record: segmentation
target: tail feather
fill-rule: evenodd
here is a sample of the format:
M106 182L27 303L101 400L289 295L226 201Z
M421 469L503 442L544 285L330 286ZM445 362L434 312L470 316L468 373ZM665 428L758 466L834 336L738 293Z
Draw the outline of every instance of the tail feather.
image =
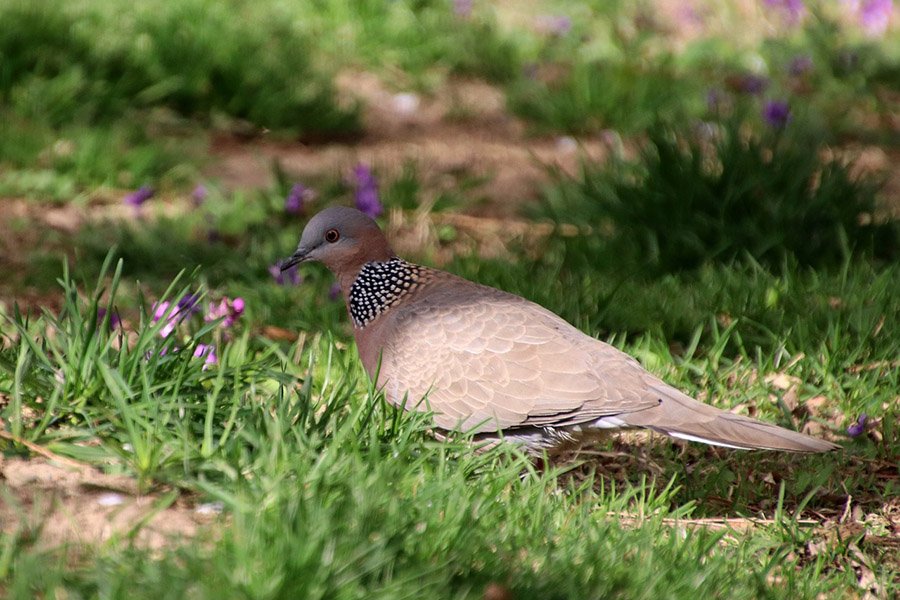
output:
M796 452L824 452L840 448L836 444L747 417L726 412L695 400L669 386L662 384L653 388L661 395L659 406L617 416L628 425L647 428L678 438L738 449L766 449Z

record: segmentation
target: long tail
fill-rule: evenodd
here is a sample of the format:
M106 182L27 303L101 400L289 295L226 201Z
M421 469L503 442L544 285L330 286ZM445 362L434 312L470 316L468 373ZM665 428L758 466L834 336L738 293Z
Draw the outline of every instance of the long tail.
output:
M766 449L796 452L823 452L839 449L838 445L768 423L726 412L693 399L673 388L663 384L653 388L660 394L661 402L656 407L616 416L630 426L646 428L678 438L710 444L740 449Z

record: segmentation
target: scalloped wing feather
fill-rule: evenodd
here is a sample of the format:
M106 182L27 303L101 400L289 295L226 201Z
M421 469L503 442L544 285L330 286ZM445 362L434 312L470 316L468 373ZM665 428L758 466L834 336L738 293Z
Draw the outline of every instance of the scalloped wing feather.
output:
M443 286L438 282L417 298L390 311L388 334L382 342L383 352L379 381L391 403L430 408L435 414L435 422L440 428L484 432L527 426L563 426L589 422L601 417L655 407L659 401L646 387L643 370L633 358L586 335L546 309L516 296L450 276Z

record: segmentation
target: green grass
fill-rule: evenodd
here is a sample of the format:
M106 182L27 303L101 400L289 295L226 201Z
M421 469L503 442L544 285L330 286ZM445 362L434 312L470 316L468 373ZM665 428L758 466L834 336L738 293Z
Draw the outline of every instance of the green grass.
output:
M221 534L202 543L175 544L159 556L121 542L103 548L48 551L32 545L25 534L6 533L5 585L12 598L62 592L110 597L214 597L224 593L253 597L419 597L423 592L439 597L478 598L490 582L508 587L516 597L663 597L796 598L849 593L856 586L852 569L836 569L859 560L847 539L812 557L805 550L818 534L794 521L808 510L828 510L830 496L847 489L862 501L883 483L842 469L847 462L877 457L878 449L863 442L840 454L819 458L731 457L694 449L687 456L666 450L654 456L669 467L660 479L641 477L639 467L625 483L591 475L594 467L566 474L567 467L535 470L525 458L504 449L474 455L464 441L442 443L430 440L426 416L399 412L386 406L367 384L355 359L326 335L315 335L299 346L280 347L245 331L219 341L219 365L204 371L190 349L219 330L209 325L184 326L165 341L159 336L160 324L134 325L139 337L119 346L119 334L96 317L98 305L115 308L121 265L87 297L64 276L65 307L58 317L14 318L15 332L0 356L0 389L12 399L3 413L13 433L62 454L135 475L148 490L162 484L223 502L230 517ZM640 338L626 348L644 358L655 354L674 382L719 389L737 366L721 354L725 344L675 361L658 337ZM663 520L723 513L717 498L733 498L724 514L774 513L777 522L748 535L726 535L702 528L681 533ZM851 384L888 398L898 382L870 377ZM806 369L829 368L813 355L790 370L815 386ZM37 411L39 423L17 421L24 404ZM640 515L640 526L619 524L617 514ZM768 469L778 469L778 484L761 479ZM760 373L772 369L771 358L758 357ZM892 575L871 562L887 586ZM751 393L752 389L732 390L718 399ZM175 284L168 297L183 295Z
M383 73L401 74L399 81L392 77L389 86L408 84L427 90L450 75L478 77L500 83L512 80L518 75L521 64L522 44L515 35L505 31L499 26L490 6L478 4L469 16L455 15L451 2L443 0L426 0L391 2L365 0L348 4L339 0L318 0L296 10L306 17L304 27L322 40L318 49L333 62Z
M63 203L75 200L84 201L104 188L115 190L136 188L149 183L169 188L184 187L197 180L199 171L206 159L202 157L207 147L204 133L189 125L181 124L165 139L153 135L142 125L127 123L105 125L71 124L57 128L32 120L11 117L0 121L0 158L6 168L0 169L0 194L11 197L26 196Z
M115 2L32 2L13 0L0 6L0 19L6 24L0 34L0 117L0 165L6 173L0 180L0 191L61 199L103 185L128 188L150 183L186 184L194 178L206 149L195 123L241 132L274 129L300 137L345 136L359 131L357 107L338 102L331 81L332 73L321 73L313 61L310 38L275 6L195 0L174 4L163 2L144 3L136 10Z
M506 86L509 107L539 131L562 131L585 134L609 128L636 135L657 124L677 126L704 121L716 121L735 108L759 113L766 99L786 100L820 131L833 138L861 139L896 145L897 135L881 125L889 121L897 88L900 47L895 41L865 39L852 23L843 22L829 3L807 3L812 14L802 25L787 31L768 28L727 3L697 11L705 33L678 43L677 30L686 25L678 19L690 20L688 6L672 24L642 3L606 3L592 7L559 5L560 13L572 16L572 29L562 35L538 36L521 45L522 73ZM765 82L762 90L751 93L741 83L752 74ZM792 67L798 59L809 60L801 70ZM710 106L710 95L716 96L718 107ZM777 21L771 9L766 16ZM744 27L756 32L743 35Z
M58 316L16 317L4 326L7 342L0 354L0 392L11 398L2 415L11 432L60 454L134 475L145 489L177 489L191 497L223 501L230 520L222 535L201 544L176 544L156 558L123 542L105 548L42 550L25 534L7 534L6 585L15 598L62 589L87 596L139 594L208 597L226 590L251 597L418 596L422 590L440 597L478 597L490 582L506 586L518 597L684 597L698 593L732 598L799 597L853 593L856 538L827 544L827 551L810 556L806 548L823 534L795 521L810 514L839 514L848 493L871 514L880 514L880 501L900 493L895 482L878 478L863 465L897 461L896 369L856 372L852 367L898 356L900 338L877 323L897 310L898 271L851 263L832 276L787 266L780 275L757 267L706 269L695 275L621 286L564 266L553 250L538 263L493 263L471 258L450 265L455 272L529 296L595 333L598 328L633 333L613 340L671 382L725 407L744 402L764 418L796 428L811 417L841 430L863 411L879 421L884 444L861 438L844 452L820 458L723 452L692 445L686 451L665 442L644 449L605 445L607 450L626 449L617 459L540 470L507 449L474 455L464 442L439 443L430 439L425 418L392 410L370 389L354 355L346 351L342 307L323 298L330 280L312 267L303 286L281 289L258 270L216 281L212 288L184 279L150 297L122 297L124 264L78 268L101 273L95 284L63 278L65 304ZM146 315L152 298L178 298L198 288L210 297L243 294L248 306L244 323L230 333L196 319L165 340ZM662 519L724 515L781 515L775 523L748 534L725 535L701 528L682 536ZM798 408L786 407L761 376L779 371L799 379ZM254 332L267 323L314 334L292 348L276 344ZM127 345L96 316L99 305L125 317L137 334ZM896 585L890 559L879 567L877 539L867 538L866 559L884 586ZM216 342L220 364L207 370L192 353L198 343ZM678 318L693 322L681 350L672 351ZM812 416L802 410L805 400L825 394L826 408ZM638 526L619 524L613 514L645 515ZM714 320L725 309L735 321L729 327ZM154 273L149 262L137 272L145 280ZM157 281L164 282L166 267L157 263ZM615 315L632 321L617 326Z
M316 73L310 61L309 42L274 6L247 8L241 1L231 6L206 0L192 0L174 5L160 2L142 4L139 10L125 10L118 2L82 3L51 2L38 5L16 1L4 4L2 19L8 24L0 41L0 54L7 57L0 92L15 113L27 117L42 116L54 127L74 121L105 122L122 117L130 110L163 105L184 116L211 117L217 112L264 127L286 129L303 134L352 131L356 125L354 112L337 108L329 81Z
M890 261L900 253L900 227L879 217L877 195L880 185L875 178L851 175L852 164L840 159L821 159L826 147L808 133L814 129L792 126L760 136L745 134L742 121L730 121L720 128L713 140L703 140L681 130L656 127L649 132L638 161L593 165L586 162L578 179L563 178L547 193L541 214L554 220L594 228L595 235L583 237L597 241L589 255L601 254L627 268L633 265L642 271L664 273L694 269L707 263L726 262L745 257L773 265L789 257L806 266L834 267L853 253Z
M389 90L439 93L448 77L480 78L503 87L510 111L527 120L533 131L592 134L608 127L634 135L655 124L677 125L718 120L735 106L758 113L766 99L784 99L830 139L851 138L897 144L896 136L877 124L890 122L900 59L900 45L887 41L864 41L853 28L837 24L828 10L818 11L793 35L765 36L751 49L711 32L680 48L642 6L614 3L596 7L547 6L548 14L571 17L571 30L541 32L539 10L509 25L488 3L477 3L469 16L456 15L449 0L339 2L324 0L290 3L195 0L173 4L156 0L131 11L115 0L65 2L13 0L0 6L0 59L0 193L59 199L92 192L99 186L130 188L146 184L187 187L195 180L207 145L202 127L238 137L267 135L316 141L354 138L361 133L360 106L336 93L334 79L340 72L371 71L380 76ZM759 96L742 92L740 81L752 72L765 77L769 87ZM790 71L796 57L809 57L812 65L800 75ZM710 90L720 99L714 111L707 103ZM726 9L721 19L735 19Z

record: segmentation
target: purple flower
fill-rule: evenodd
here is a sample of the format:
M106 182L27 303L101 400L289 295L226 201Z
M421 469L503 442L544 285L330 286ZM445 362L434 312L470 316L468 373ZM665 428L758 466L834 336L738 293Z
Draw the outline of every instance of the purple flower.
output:
M750 73L740 76L736 86L739 91L746 94L758 95L765 91L769 84L769 80L765 77L760 75Z
M206 321L214 321L219 319L223 319L222 326L226 328L232 327L237 321L243 313L245 308L245 303L242 298L238 297L233 299L224 298L216 305L211 305L208 313L205 318Z
M788 66L788 71L791 76L798 77L804 75L813 69L813 60L811 56L807 55L798 55L791 59Z
M341 289L339 284L335 282L331 286L328 293L328 296L331 301L337 301L340 297L341 293Z
M473 0L453 0L453 11L458 17L467 18L471 15L473 8Z
M763 4L774 11L782 20L785 24L790 26L795 25L801 21L806 12L806 8L802 0L763 0Z
M539 15L535 21L535 25L536 29L539 33L548 34L561 37L567 34L572 28L572 21L570 17L563 15Z
M158 302L153 305L153 309L154 313L152 319L153 322L157 322L165 316L165 314L168 310L170 303L166 301L162 302Z
M787 102L778 100L770 100L765 103L762 110L762 115L766 122L772 127L776 129L783 129L791 119L791 114L789 106Z
M116 312L112 312L114 313L109 313L109 320L108 325L110 330L114 330L121 324L121 320L119 316ZM99 306L97 313L99 323L102 322L106 317L108 313L107 309Z
M203 370L207 369L210 364L217 364L218 360L215 351L215 345L197 344L193 356L196 358L205 357Z
M366 165L360 162L353 170L356 188L356 208L373 219L381 215L384 209L379 197L378 183L370 168Z
M175 314L179 315L179 319L186 318L201 311L199 304L200 296L197 294L187 294L178 300Z
M868 418L866 414L862 413L858 418L855 423L847 428L847 435L854 438L860 435L865 432L865 426Z
M268 271L278 285L299 285L302 279L299 273L297 264L284 271L281 270L280 263L277 263L268 267Z
M860 24L867 35L875 37L883 35L886 32L890 22L893 6L892 0L863 0L859 3L858 10L858 18Z
M170 312L171 303L167 301L155 303L153 306L153 311L152 322L155 323L165 318L166 322L160 331L160 336L164 338L169 336L179 323L190 316L199 312L199 296L195 294L188 294L178 300L174 307Z
M716 88L712 88L707 91L706 97L707 109L711 112L720 112L725 104L725 95L722 90Z
M289 214L298 214L302 212L305 199L307 198L308 192L307 188L302 183L295 183L292 187L285 201L284 210Z
M680 6L675 15L678 24L687 27L702 25L704 22L704 18L703 14L696 6L692 6L689 2L681 6Z
M191 195L192 202L195 208L201 206L205 201L208 195L208 191L206 187L202 184L198 184L193 191Z
M125 204L134 208L136 214L139 214L142 206L145 202L154 196L154 191L152 187L148 186L142 186L137 190L125 196L123 200Z
M152 321L154 324L164 318L166 319L166 323L159 332L161 337L166 338L171 334L177 324L177 311L173 311L169 312L170 302L166 301L162 302L154 303Z

